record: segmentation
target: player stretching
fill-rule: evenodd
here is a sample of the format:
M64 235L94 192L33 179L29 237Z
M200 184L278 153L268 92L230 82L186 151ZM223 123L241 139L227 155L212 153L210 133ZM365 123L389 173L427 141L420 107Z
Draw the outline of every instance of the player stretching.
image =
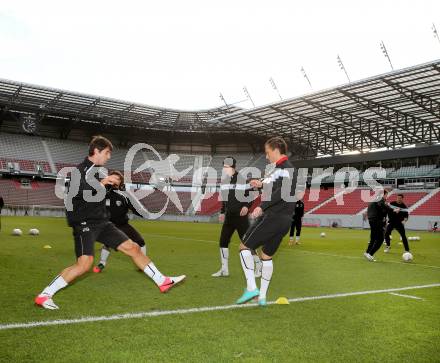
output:
M237 199L237 194L240 195L236 191L240 189L244 191L243 196L248 196L246 184L237 184L238 174L236 170L236 160L232 157L226 157L223 164L223 169L225 173L229 178L228 183L222 183L221 188L223 198L221 213L218 220L223 223L220 238L220 249L221 269L212 275L212 277L224 277L229 276L228 260L229 258L229 245L233 234L236 229L241 241L249 226L248 211L253 202L242 202ZM255 251L252 251L255 264L255 276L260 278L262 265L261 261Z
M139 245L130 240L124 233L113 225L108 219L108 215L105 204L105 186L117 184L117 178L114 174L99 180L98 166L103 166L110 158L113 147L110 141L101 136L95 136L89 146L89 155L77 167L80 174L79 179L73 172L70 188L78 187L78 191L72 200L72 208L67 208L67 216L68 224L72 227L77 261L71 266L63 270L35 299L35 303L47 309L58 309L52 298L54 294L66 286L78 277L89 271L92 266L94 257L94 242L98 241L131 257L134 263L148 276L155 282L161 292L165 292L178 283L184 280L185 276L169 277L163 276L151 260L141 252Z
M120 230L134 242L138 244L143 254L146 255L146 246L144 240L137 230L128 223L128 211L130 210L135 214L141 217L142 216L133 205L128 197L122 192L125 190L123 174L118 171L113 171L108 175L114 175L116 178L116 182L108 192L106 198L106 204L110 217L110 221ZM92 269L96 273L102 272L106 265L111 251L109 247L104 245L101 250L100 263Z
M395 207L400 209L399 213L389 212L388 217L389 222L386 228L385 233L386 248L385 248L384 252L387 253L389 252L391 247L390 243L391 239L390 237L394 228L398 231L400 235L406 252L410 252L409 246L405 231L405 224L408 219L409 215L407 211L407 207L403 201L403 194L397 194L397 200L390 203L390 207Z
M296 201L295 208L295 212L293 216L292 215L292 220L291 224L290 231L289 245L291 246L294 244L300 244L300 237L302 226L302 221L304 213L304 202L300 199ZM295 241L294 243L294 238L295 230L296 228L296 236Z
M273 137L265 143L266 158L275 165L275 169L261 181L253 180L250 184L257 189L263 187L262 204L252 212L251 217L258 218L253 226L247 231L243 241L240 245L240 260L246 278L247 286L242 296L237 300L236 304L242 304L256 297L260 306L266 306L266 296L273 272L273 265L272 258L279 246L283 238L289 231L292 216L295 210L295 202L285 200L294 196L296 184L296 179L293 168L286 155L287 151L287 145L281 137ZM257 289L254 273L254 265L251 250L256 249L262 245L262 264L261 289Z

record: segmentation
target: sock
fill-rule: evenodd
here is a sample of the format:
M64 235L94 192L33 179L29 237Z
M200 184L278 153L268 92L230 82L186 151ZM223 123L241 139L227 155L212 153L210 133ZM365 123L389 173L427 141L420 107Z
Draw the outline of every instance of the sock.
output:
M256 252L255 253L254 255L253 253L253 259L255 264L257 264L261 263L261 262L260 258Z
M141 247L141 251L146 257L146 245L142 246Z
M100 263L101 264L105 266L108 258L110 254L110 250L105 247L104 246L101 250Z
M296 236L296 242L299 242L300 240L300 236Z
M240 252L240 259L241 263L246 279L247 285L247 289L248 291L252 291L256 289L256 285L254 273L254 263L251 252L250 250L243 250L241 251Z
M153 262L151 262L145 267L144 272L147 276L148 276L159 286L163 284L165 280L165 276L163 276L159 270L156 267Z
M228 272L228 265L229 253L229 249L227 248L220 248L220 254L221 262L222 268L221 266L222 271Z
M58 275L42 292L41 295L47 295L52 296L57 292L68 285L68 284L64 279L62 276Z
M260 299L262 298L266 298L266 294L270 283L273 272L273 264L272 260L263 260L262 263L263 264L262 271L261 283L260 294Z

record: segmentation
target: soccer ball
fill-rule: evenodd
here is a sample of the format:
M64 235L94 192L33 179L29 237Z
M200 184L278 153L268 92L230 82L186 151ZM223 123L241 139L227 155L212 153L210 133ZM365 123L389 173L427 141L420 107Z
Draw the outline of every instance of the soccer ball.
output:
M326 235L325 231L324 233L323 231L320 235L321 238L325 237Z
M12 235L17 236L21 236L22 234L22 230L17 228L15 228L14 230L13 228Z
M405 252L404 254L403 252L402 259L406 262L408 262L413 260L413 255L409 252Z
M31 228L29 231L29 235L31 235L35 236L39 235L39 230L35 228Z

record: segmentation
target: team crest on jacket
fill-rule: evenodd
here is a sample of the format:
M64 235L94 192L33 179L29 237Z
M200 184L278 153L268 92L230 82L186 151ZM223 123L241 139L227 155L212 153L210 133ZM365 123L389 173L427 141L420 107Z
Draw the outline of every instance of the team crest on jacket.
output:
M117 199L116 204L119 208L122 204L123 203L119 200L118 201Z

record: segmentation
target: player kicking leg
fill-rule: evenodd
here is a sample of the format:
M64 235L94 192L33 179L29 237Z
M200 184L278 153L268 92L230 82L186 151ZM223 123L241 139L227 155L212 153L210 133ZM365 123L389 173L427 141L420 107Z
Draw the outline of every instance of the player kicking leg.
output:
M149 277L155 282L161 292L165 292L185 279L185 275L174 277L164 276L156 267L149 257L142 254L139 246L128 238L122 231L118 229L109 221L105 205L105 186L112 186L118 181L113 174L100 180L99 170L95 166L103 165L111 158L112 145L110 141L103 137L99 136L93 138L89 146L89 155L77 166L76 173L72 171L72 176L69 189L74 195L69 206L69 198L65 199L68 223L72 227L75 245L75 251L77 258L76 262L62 271L34 300L36 304L47 309L59 309L52 299L55 294L77 278L91 269L94 257L94 242L98 241L131 257L134 263Z
M109 175L114 177L117 180L110 190L106 193L106 207L110 217L110 221L119 229L123 232L133 241L138 244L143 254L146 255L146 247L144 239L136 229L129 224L128 213L130 209L135 214L141 217L143 216L136 210L127 194L125 192L124 175L118 171L112 171ZM105 267L111 251L109 247L104 245L101 250L101 254L99 264L92 270L96 273L101 272Z
M114 249L119 251L132 258L133 262L149 277L154 281L162 293L166 292L174 286L185 279L185 275L174 277L169 277L162 274L148 256L145 256L141 251L139 246L128 238L124 233L115 227L112 223L107 221L99 224L90 224L86 223L81 226L74 228L75 250L77 257L77 262L73 265L63 270L35 299L35 303L47 309L59 309L52 299L55 294L77 278L91 269L93 263L94 249L94 242L96 240Z
M142 254L146 256L146 246L145 242L143 238L140 234L134 227L127 223L128 224L122 225L116 225L116 227L126 234L129 238L139 246ZM98 265L93 268L93 272L98 273L102 272L105 267L106 267L108 259L111 253L111 249L107 246L104 245L101 250L100 259Z

